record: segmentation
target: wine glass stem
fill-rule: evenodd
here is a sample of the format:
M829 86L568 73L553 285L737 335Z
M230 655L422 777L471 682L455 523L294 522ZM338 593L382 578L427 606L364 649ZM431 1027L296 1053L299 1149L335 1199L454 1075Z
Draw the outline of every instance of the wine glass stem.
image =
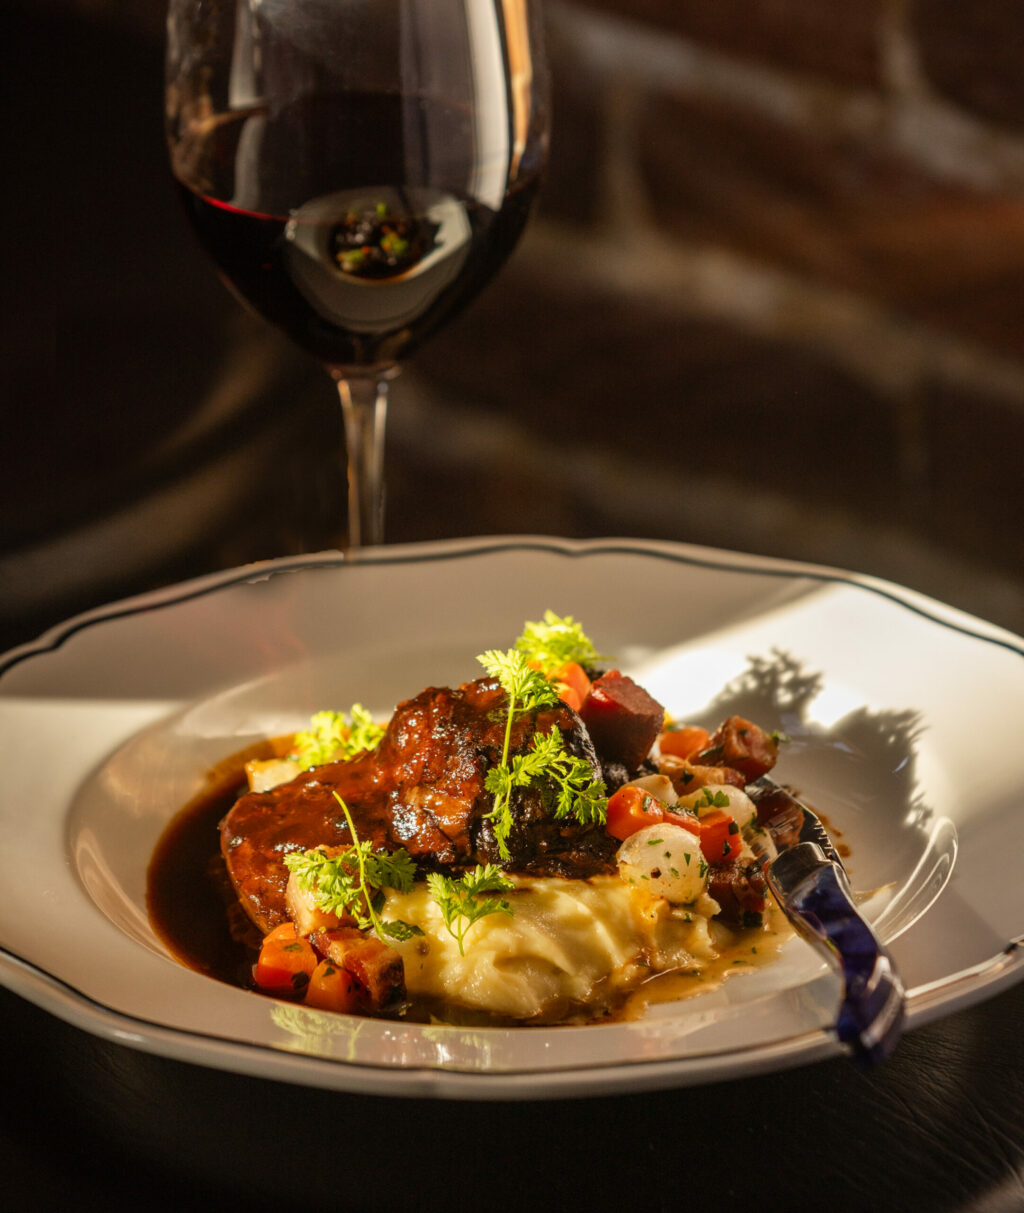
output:
M348 544L351 549L383 543L384 491L383 466L388 380L385 376L366 377L338 377L337 382L343 413L347 450L348 502Z

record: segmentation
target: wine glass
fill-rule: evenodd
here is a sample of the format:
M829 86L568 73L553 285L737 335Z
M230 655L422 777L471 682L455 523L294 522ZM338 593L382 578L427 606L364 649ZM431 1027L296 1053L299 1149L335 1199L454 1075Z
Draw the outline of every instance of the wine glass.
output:
M242 299L322 362L337 383L345 423L349 485L349 547L383 541L383 447L388 385L405 357L484 286L511 251L524 227L545 161L549 110L539 0L169 0L165 112L171 163L192 224L226 282Z

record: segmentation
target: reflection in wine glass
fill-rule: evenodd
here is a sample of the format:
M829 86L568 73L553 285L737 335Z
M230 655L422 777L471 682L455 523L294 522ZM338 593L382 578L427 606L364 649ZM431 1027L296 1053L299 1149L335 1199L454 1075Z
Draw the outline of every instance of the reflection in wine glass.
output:
M458 276L469 252L472 233L464 208L455 199L430 190L397 190L387 185L370 190L341 192L306 204L293 215L285 229L285 254L293 282L319 314L333 324L356 333L372 334L383 328L398 330L413 323Z
M171 163L193 226L227 282L240 297L322 362L337 382L344 414L349 466L349 546L383 540L383 447L388 383L408 355L485 285L515 246L527 219L546 155L548 108L539 11L532 0L171 0L168 19L167 122Z

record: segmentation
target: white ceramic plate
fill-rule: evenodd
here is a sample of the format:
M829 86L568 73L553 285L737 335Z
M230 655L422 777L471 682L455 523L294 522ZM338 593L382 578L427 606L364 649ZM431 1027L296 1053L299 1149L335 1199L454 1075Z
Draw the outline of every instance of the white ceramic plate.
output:
M313 710L360 701L382 714L428 684L451 684L476 676L474 653L506 645L546 608L582 619L591 635L678 717L711 723L735 710L791 737L776 773L823 811L851 847L850 872L869 918L891 948L909 989L909 1026L988 996L1024 974L1024 885L1018 877L1024 785L1018 735L1024 714L1024 640L909 591L843 572L670 544L513 538L378 549L351 563L334 554L258 565L202 579L89 613L0 659L0 731L3 771L0 837L0 982L81 1028L128 1045L225 1069L364 1093L479 1098L534 1098L680 1085L780 1068L841 1052L831 1028L838 1001L838 979L808 946L794 938L777 961L690 1000L654 1007L641 1021L589 1027L467 1029L350 1018L284 1005L205 978L172 960L150 928L145 905L146 868L155 843L174 812L200 790L209 767L253 740L301 726Z

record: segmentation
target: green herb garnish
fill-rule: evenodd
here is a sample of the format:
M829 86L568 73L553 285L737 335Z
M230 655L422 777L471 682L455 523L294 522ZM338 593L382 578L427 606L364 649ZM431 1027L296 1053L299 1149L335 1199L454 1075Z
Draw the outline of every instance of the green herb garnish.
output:
M338 263L341 269L346 273L355 274L362 268L368 257L367 252L362 249L352 249L339 254L338 257Z
M551 611L546 610L542 621L526 622L522 633L515 643L515 649L537 665L546 676L570 661L584 666L591 665L600 658L593 644L584 632L581 625L570 616L560 617Z
M379 742L385 731L384 726L375 723L367 710L358 703L353 705L348 716L344 712L324 711L312 715L309 729L295 734L291 756L305 768L350 758L363 751L373 749Z
M507 859L511 856L506 842L512 829L511 795L515 789L529 786L542 779L552 782L556 791L555 818L574 816L582 824L601 824L605 819L607 801L603 782L595 778L590 763L565 752L560 732L555 725L548 734L535 734L530 749L509 761L511 731L515 716L531 709L558 703L558 695L552 684L528 663L528 658L520 651L513 649L503 652L491 650L477 657L489 675L497 679L509 697L501 761L489 770L485 779L485 787L494 797L492 810L487 816L492 822L501 857Z
M565 753L561 735L555 725L550 732L536 734L528 751L489 771L485 780L485 788L495 796L494 808L489 816L495 820L494 830L503 859L509 857L505 844L512 826L510 800L513 789L530 786L540 780L546 780L553 784L556 794L554 815L558 820L572 815L581 825L603 824L606 816L607 800L604 782L595 778L590 762Z
M721 790L714 792L707 786L702 790L702 794L694 803L693 808L697 810L704 808L729 808L731 803L728 794Z
M321 848L288 854L284 858L285 866L297 875L300 890L310 894L317 907L329 913L350 915L361 930L371 929L381 938L404 940L423 933L420 928L400 920L383 920L379 915L385 901L384 888L392 888L405 894L411 890L416 870L412 857L403 849L388 853L373 852L370 840L360 841L345 801L335 791L334 796L343 811L353 843L331 857Z
M505 892L514 888L514 884L494 864L478 865L475 870L457 879L434 873L427 874L427 883L432 895L439 906L447 929L458 943L460 954L464 955L464 939L470 928L483 917L497 913L513 916L512 907L503 898L484 894Z
M405 255L409 247L409 242L397 233L389 229L384 232L380 240L380 245L383 251L396 260Z
M553 684L539 671L531 667L526 656L514 649L504 651L490 650L477 656L477 660L489 675L500 683L509 700L503 761L507 758L508 743L513 719L516 714L559 702L559 697Z
M521 762L514 778L508 761L512 726L516 715L536 707L550 705L559 701L554 687L541 673L530 667L525 656L513 649L505 651L489 650L476 657L487 673L498 681L508 698L502 754L499 765L491 769L486 776L485 787L495 796L492 810L488 817L493 820L500 853L506 860L510 855L506 841L513 825L509 800L514 786L523 786L519 779L529 783L533 776L526 777Z

